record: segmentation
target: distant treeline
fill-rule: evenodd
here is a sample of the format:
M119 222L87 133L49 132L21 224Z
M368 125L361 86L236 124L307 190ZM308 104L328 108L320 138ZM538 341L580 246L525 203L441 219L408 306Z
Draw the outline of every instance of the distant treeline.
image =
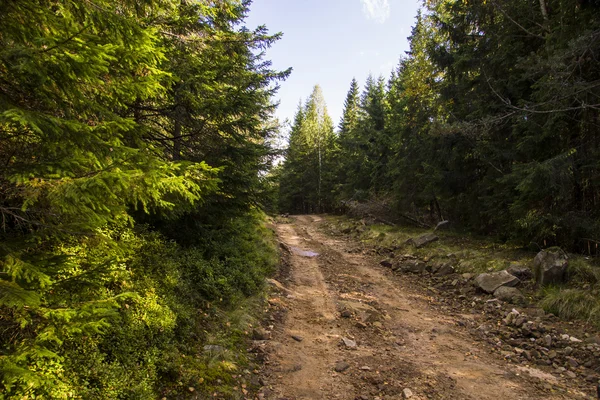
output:
M287 158L281 172L280 204L283 210L296 212L325 211L337 208L343 201L383 199L391 201L394 213L411 215L428 224L444 219L478 232L495 234L502 238L537 244L541 247L554 245L597 254L600 234L600 2L563 0L451 1L427 0L418 15L410 37L410 48L388 80L369 78L361 94L357 81L351 83L338 131L334 135L332 125L325 116L315 119L312 109L318 91L299 109L292 129Z

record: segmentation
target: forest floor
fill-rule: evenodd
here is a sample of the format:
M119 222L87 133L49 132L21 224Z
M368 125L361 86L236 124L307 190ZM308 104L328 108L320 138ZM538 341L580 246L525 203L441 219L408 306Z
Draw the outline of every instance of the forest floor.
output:
M482 313L466 313L457 308L445 307L426 286L416 283L420 277L398 274L380 265L381 258L360 250L361 244L346 236L333 236L324 229L325 219L320 216L294 216L275 226L285 256L282 272L271 282L274 286L269 302L272 311L262 334L268 336L254 342L254 350L264 361L259 399L293 400L310 399L374 400L379 399L566 399L595 398L595 385L579 379L561 378L534 364L512 362L479 334L476 327L485 321Z

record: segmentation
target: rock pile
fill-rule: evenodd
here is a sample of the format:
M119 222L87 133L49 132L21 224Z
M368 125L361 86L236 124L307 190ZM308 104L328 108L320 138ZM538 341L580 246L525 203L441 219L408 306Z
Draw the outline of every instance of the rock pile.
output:
M566 259L559 254L544 251L538 254L535 273L523 265L512 265L506 270L475 275L470 273L458 274L456 270L457 260L449 255L443 260L431 260L427 257L420 258L407 254L391 258L383 265L398 273L418 275L418 281L430 291L438 300L442 308L455 310L457 314L477 314L481 316L477 325L470 327L486 341L493 345L493 349L508 360L527 368L531 365L546 369L559 379L571 379L580 378L587 384L600 384L600 337L595 335L577 336L568 333L560 325L571 325L559 321L555 316L535 307L521 308L526 306L526 297L516 286L520 286L530 289L536 284L542 284L563 278ZM471 321L458 324L467 327ZM537 282L532 280L535 275Z

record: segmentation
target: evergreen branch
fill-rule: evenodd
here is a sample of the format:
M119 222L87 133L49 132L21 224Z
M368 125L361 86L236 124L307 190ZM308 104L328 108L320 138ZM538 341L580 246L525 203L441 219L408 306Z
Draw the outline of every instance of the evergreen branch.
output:
M21 216L10 210L16 210L21 211L21 208L7 207L0 207L0 212L2 215L2 228L6 233L6 221L5 214L10 216L16 221L18 225L27 225L36 226L49 229L68 234L77 235L86 235L91 236L96 235L90 231L89 232L75 231L59 227L60 226L47 224L32 219Z
M507 17L508 19L522 30L531 36L544 40L545 40L545 37L532 32L527 29L520 24L514 19L499 5L494 1L492 1L492 4L501 11L501 13Z
M117 259L110 259L102 263L96 267L86 271L80 274L71 277L56 281L49 287L54 288L62 285L69 282L78 280L84 277L91 275L100 270L114 263ZM109 268L106 272L112 271Z
M509 99L503 98L493 87L490 82L489 77L486 81L490 89L500 100L504 104L508 107L514 110L523 112L527 113L538 114L548 114L589 109L593 109L600 110L600 103L592 104L585 104L583 101L581 106L568 107L549 110L535 110L537 109L519 107L512 104ZM600 86L600 84L591 86L591 88L587 88L575 93L567 95L563 99L570 97L574 95L598 86ZM550 101L542 103L539 103L535 105L537 107L551 103ZM557 102L562 98L558 98L551 102Z
M46 49L41 50L38 52L43 53L49 52L69 42L81 34L91 26L92 25L88 25L86 26L85 26L79 31L75 33L71 36L61 42L58 43Z

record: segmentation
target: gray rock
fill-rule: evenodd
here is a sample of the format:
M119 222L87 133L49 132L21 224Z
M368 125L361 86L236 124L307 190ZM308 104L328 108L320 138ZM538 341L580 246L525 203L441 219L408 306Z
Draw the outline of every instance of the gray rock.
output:
M404 399L409 399L413 397L413 393L410 388L406 388L402 390L403 396Z
M347 309L345 310L343 310L340 315L344 318L351 318L353 315L352 311Z
M600 336L591 336L585 339L585 341L586 343L591 344L596 344L600 345Z
M539 252L534 259L534 273L537 285L543 285L562 283L566 282L566 272L568 264L568 258L565 252L559 248L551 248Z
M519 264L512 264L507 270L511 275L515 276L521 280L522 281L527 281L533 278L533 273L530 268L523 266Z
M416 273L416 274L424 272L426 270L427 266L426 264L420 261L414 260L408 260L400 265L400 269L404 272Z
M443 264L436 270L435 275L440 276L447 276L452 274L455 273L455 270L453 266L445 263L446 264Z
M357 347L357 345L355 341L344 337L342 337L342 342L347 348L352 349L356 349Z
M552 344L552 339L551 335L545 335L544 340L545 346L548 348L550 348Z
M420 248L438 240L440 240L438 236L432 233L428 233L419 237L409 239L409 243L411 243L414 247L419 248Z
M335 371L340 373L345 371L351 366L346 362L342 361L335 363L334 369Z
M494 293L499 287L504 286L512 287L517 285L521 281L517 278L504 270L499 272L485 273L481 274L475 278L475 282L478 287L484 291L488 293Z
M254 328L252 334L252 338L255 340L269 340L270 338L270 333L264 329L262 328Z
M297 335L293 335L291 336L295 341L299 342L303 341L303 337Z
M493 293L494 297L500 300L508 302L514 304L520 304L524 302L524 297L520 290L517 289L517 288L505 286L500 286Z
M384 260L380 262L380 265L387 268L391 268L393 265L391 261L387 260Z

